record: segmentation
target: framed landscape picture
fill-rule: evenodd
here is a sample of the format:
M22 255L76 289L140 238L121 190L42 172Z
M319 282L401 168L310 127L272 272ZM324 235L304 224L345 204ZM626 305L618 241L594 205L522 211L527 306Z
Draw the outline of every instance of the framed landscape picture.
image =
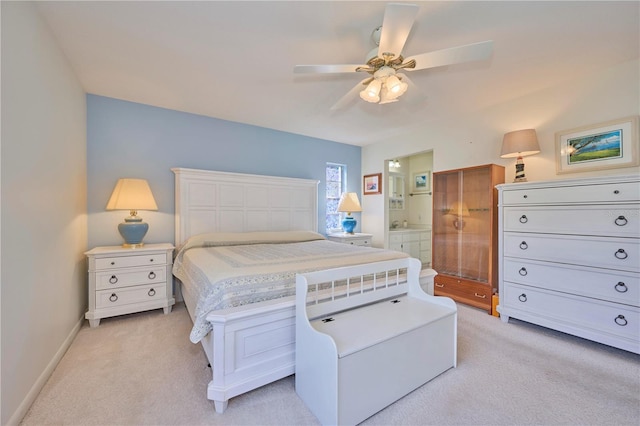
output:
M638 151L640 143L638 136L638 117L636 116L568 130L556 133L556 170L557 174L591 171L615 168L630 167L638 165Z
M363 180L363 191L364 195L381 194L382 192L382 176L381 172L376 174L364 175Z

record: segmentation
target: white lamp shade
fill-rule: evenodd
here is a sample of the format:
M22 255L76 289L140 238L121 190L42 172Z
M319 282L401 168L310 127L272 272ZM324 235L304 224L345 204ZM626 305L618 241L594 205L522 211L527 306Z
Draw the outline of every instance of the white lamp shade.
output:
M354 212L361 212L362 209L360 204L356 193L351 192L349 193L343 193L339 202L337 210L339 212L345 212L349 213Z
M376 103L380 101L380 97L379 94L381 89L382 83L378 80L374 79L374 80L370 82L366 89L360 92L360 97L367 102Z
M539 153L540 149L535 129L526 129L524 130L512 131L504 135L500 157L505 158L522 157Z
M145 179L132 179L126 178L124 179L119 179L106 206L106 210L158 210L158 208L148 183Z

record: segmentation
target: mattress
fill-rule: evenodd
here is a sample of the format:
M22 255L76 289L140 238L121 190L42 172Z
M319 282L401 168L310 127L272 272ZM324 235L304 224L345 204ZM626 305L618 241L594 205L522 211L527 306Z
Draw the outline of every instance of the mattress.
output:
M252 233L215 233L198 235L189 239L178 251L174 262L173 273L182 282L183 287L195 304L195 312L190 312L194 324L189 339L196 344L212 330L211 326L206 319L207 314L212 311L231 308L295 295L295 274L305 272L407 257L405 253L389 250L343 244L326 240L322 235L312 232L256 232Z

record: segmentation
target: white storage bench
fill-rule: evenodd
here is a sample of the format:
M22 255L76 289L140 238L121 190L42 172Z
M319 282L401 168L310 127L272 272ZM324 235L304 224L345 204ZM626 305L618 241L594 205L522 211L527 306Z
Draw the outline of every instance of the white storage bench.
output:
M421 272L421 263L418 259L407 258L296 275L296 392L323 425L346 425L359 423L450 368L456 367L457 337L457 308L450 298L432 296L424 292L420 285L430 275L431 282L436 274L433 270Z

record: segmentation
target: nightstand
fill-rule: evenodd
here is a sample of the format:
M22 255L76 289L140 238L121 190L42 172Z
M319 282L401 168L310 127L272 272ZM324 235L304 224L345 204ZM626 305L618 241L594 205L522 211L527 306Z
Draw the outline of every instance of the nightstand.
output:
M362 246L371 246L372 234L358 233L351 234L341 233L335 233L333 234L328 234L327 237L328 240L341 243Z
M89 283L88 296L89 308L84 317L89 320L90 327L98 327L101 318L109 317L155 309L163 308L165 314L170 313L175 302L172 286L172 264L174 247L170 244L147 244L135 249L118 246L97 247L85 253L88 259L88 273Z

